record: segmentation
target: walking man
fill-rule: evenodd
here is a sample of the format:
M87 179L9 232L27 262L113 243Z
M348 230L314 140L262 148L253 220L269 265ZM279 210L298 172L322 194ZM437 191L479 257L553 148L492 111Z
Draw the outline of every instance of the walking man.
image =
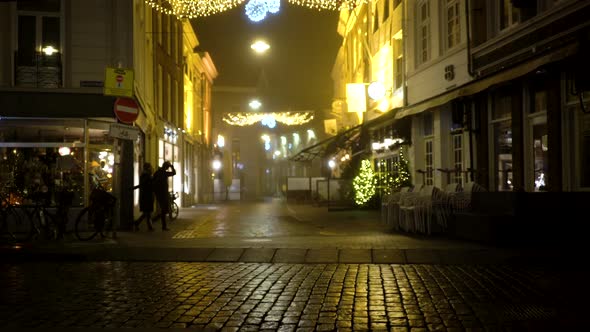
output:
M153 231L153 227L151 218L151 214L153 210L154 202L154 196L152 186L152 168L150 164L146 162L143 166L143 171L140 177L139 185L133 187L133 189L139 189L139 200L140 210L142 214L134 223L134 230L139 230L139 226L141 222L145 219L148 226L148 231Z
M175 176L176 172L173 166L169 161L165 161L162 165L154 174L152 180L152 187L157 201L160 208L160 215L162 226L162 231L168 231L169 229L166 222L166 217L170 211L169 192L168 177ZM168 171L169 168L172 171Z

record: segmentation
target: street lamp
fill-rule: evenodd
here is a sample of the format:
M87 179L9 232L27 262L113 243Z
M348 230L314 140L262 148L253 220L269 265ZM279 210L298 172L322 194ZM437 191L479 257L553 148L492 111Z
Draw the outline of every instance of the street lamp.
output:
M213 160L212 164L212 168L216 171L220 170L222 165L221 161L219 160Z
M249 107L254 110L258 110L262 105L262 104L259 100L255 99L251 101L250 100Z
M270 45L264 41L262 40L258 40L251 44L251 49L253 49L256 53L261 54L265 53L269 48L270 50Z

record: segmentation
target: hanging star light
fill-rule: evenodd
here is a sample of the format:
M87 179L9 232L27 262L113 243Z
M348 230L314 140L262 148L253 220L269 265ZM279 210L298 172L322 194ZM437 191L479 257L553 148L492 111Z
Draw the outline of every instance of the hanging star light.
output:
M239 112L225 113L222 120L232 126L248 126L260 122L267 126L275 122L279 122L288 126L301 125L311 121L314 118L313 111L303 111L301 112L268 112L270 113Z
M238 6L247 0L143 0L150 6L160 12L169 15L174 15L179 19L202 17L220 13Z
M267 0L250 0L245 7L245 11L247 16L251 21L256 22L262 21L266 16L268 9Z

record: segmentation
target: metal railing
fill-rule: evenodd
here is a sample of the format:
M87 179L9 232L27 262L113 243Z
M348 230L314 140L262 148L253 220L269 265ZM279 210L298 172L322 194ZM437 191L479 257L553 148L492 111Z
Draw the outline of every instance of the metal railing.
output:
M63 86L62 77L62 58L60 53L54 53L50 55L40 52L29 52L15 51L15 63L14 74L15 86L20 87L49 88L59 88Z

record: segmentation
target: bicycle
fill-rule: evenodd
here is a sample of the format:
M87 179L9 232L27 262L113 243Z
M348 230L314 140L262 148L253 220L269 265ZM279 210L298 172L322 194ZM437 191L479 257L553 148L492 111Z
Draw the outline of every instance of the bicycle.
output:
M174 220L177 219L179 212L179 207L175 201L178 197L178 193L174 192L169 192L170 197L169 199L170 205L169 210L169 214L170 220Z
M50 207L45 196L48 194L44 191L34 193L30 196L34 204L31 211L27 210L28 206L23 205L22 207L25 213L32 224L33 228L33 233L37 235L37 236L42 235L45 239L50 240L61 239L65 235L68 218L69 209L72 203L74 193L70 191L65 190L57 192L57 204L55 213L50 212L48 208Z
M29 241L32 237L35 231L35 227L31 219L24 217L17 207L19 205L12 204L9 199L2 195L0 195L0 230L2 239L12 243L20 243Z
M74 229L76 237L82 241L92 240L96 235L100 234L101 238L105 238L113 229L114 210L116 198L101 187L97 187L91 191L89 200L90 202L89 206L84 208L79 214L76 219Z

